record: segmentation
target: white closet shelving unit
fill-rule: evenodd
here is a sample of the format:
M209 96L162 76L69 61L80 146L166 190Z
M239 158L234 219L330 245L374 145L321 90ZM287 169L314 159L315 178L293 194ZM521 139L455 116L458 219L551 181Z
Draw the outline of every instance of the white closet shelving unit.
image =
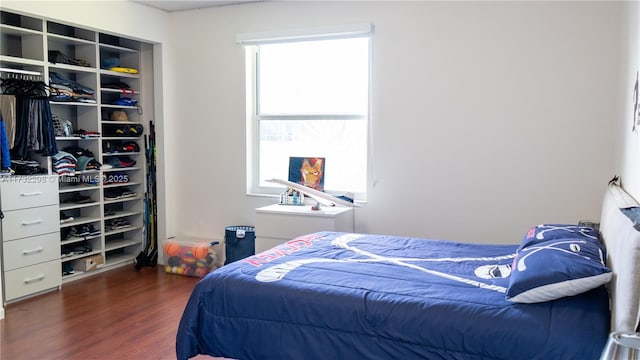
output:
M70 122L74 130L82 130L101 135L89 137L70 134L55 137L59 151L73 146L91 152L100 164L114 163L122 158L127 165L97 170L76 171L75 176L59 176L57 188L61 218L71 215L72 221L61 223L59 241L60 255L58 268L65 269L65 263L74 264L78 261L92 257L102 261L97 270L84 272L75 269L73 274L62 275L62 283L92 275L101 271L134 263L134 259L142 249L144 237L144 194L146 187L144 137L131 135L123 136L112 133L115 128L125 129L142 123L146 135L149 120L153 119L152 45L137 40L59 22L53 19L39 18L0 10L0 68L39 73L48 84L50 76L54 73L83 86L93 89L95 102L50 101L51 110L59 119ZM49 51L57 51L72 59L82 59L86 66L49 62ZM113 71L100 67L108 58L123 67L137 69L138 73ZM57 175L51 158L33 155L51 175ZM137 106L121 106L113 103L123 95L138 100ZM92 235L79 237L69 236L71 229L81 230L83 226L94 230ZM110 116L116 110L126 112L129 121L111 121ZM125 141L138 144L138 151L118 149ZM130 87L126 92L108 85L120 82ZM112 195L126 191L126 197ZM67 250L76 248L76 252L69 255ZM89 201L77 201L88 196ZM80 253L79 248L84 248L85 252Z

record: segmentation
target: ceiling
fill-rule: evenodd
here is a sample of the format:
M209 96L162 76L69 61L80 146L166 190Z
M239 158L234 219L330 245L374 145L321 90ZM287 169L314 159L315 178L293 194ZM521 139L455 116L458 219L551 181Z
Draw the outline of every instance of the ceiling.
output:
M152 0L129 0L138 3L169 12L189 10L203 8L221 6L232 5L251 2L256 2L259 0L236 0L232 1L216 0L207 0L185 1L174 1Z

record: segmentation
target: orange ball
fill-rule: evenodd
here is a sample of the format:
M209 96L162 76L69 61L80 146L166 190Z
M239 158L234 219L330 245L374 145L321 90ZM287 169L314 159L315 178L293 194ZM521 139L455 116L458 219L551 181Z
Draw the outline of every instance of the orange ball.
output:
M166 255L170 256L174 256L178 254L180 250L180 246L178 244L172 243L165 243L164 246L164 250Z
M192 253L195 258L199 259L203 259L208 255L209 251L208 247L204 246L196 246L198 247L194 247Z

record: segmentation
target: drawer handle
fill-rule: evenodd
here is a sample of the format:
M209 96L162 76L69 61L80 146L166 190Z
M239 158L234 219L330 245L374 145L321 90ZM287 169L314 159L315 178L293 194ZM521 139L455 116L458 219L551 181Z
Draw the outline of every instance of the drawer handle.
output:
M39 224L43 222L42 218L37 220L31 221L23 221L21 224L24 226Z
M41 195L44 193L40 191L36 191L38 192L22 193L19 195L24 196L32 196Z
M26 284L28 284L36 281L40 281L44 279L45 277L45 275L43 274L38 276L37 277L25 279L24 282Z
M23 255L28 255L41 252L45 249L41 247L40 247L32 250L25 250L23 251Z

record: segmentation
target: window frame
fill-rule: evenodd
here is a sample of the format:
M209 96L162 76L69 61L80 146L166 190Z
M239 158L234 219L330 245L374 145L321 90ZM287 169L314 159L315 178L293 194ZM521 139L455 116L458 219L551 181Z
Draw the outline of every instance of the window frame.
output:
M247 195L265 196L278 196L282 191L282 186L278 185L268 186L261 186L259 177L260 141L260 120L267 120L362 120L366 121L367 130L365 135L368 148L365 152L366 172L365 180L367 188L370 181L370 169L371 97L372 47L371 35L373 28L372 24L345 26L346 29L361 29L354 32L347 31L343 32L330 31L318 29L300 31L313 35L291 36L289 32L283 32L268 33L274 35L256 34L238 35L238 43L245 45L245 56L246 76L245 80L246 100L246 161L246 183ZM316 40L330 40L344 38L360 38L365 36L368 40L368 62L367 113L362 115L344 114L315 115L305 114L265 115L259 115L259 101L257 92L259 45L277 42L298 42ZM367 202L367 189L364 191L354 193L356 202ZM338 189L326 189L326 193L335 193Z

